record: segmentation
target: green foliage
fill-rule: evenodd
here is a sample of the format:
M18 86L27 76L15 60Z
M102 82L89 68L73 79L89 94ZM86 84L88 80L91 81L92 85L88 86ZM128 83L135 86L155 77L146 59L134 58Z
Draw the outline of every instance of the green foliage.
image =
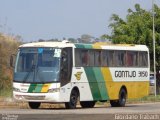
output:
M153 26L152 25L153 21L152 20L152 11L147 11L141 8L139 4L136 4L135 6L135 10L129 9L128 8L128 13L125 20L124 20L117 15L115 14L113 14L111 18L111 22L109 26L112 30L112 31L111 35L105 35L114 43L118 43L135 44L143 44L147 45L150 50L151 61L152 61L153 51L153 43L152 34L153 36L152 30ZM156 54L157 64L160 65L160 8L156 5L154 5L155 15L155 29L156 47Z

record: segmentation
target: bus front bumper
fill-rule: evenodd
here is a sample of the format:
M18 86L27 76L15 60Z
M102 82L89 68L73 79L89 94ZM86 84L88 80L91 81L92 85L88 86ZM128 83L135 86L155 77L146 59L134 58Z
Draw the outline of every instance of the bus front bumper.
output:
M13 97L15 101L21 101L36 102L65 102L62 100L60 100L60 92L50 93L27 93L17 92L13 92Z

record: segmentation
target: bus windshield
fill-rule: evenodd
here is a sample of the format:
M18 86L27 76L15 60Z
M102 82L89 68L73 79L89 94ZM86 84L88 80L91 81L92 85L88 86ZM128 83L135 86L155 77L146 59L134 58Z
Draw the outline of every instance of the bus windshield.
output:
M60 63L61 49L57 48L20 48L18 51L17 56L15 68L14 75L14 80L15 82L30 83L44 83L55 82L59 81Z

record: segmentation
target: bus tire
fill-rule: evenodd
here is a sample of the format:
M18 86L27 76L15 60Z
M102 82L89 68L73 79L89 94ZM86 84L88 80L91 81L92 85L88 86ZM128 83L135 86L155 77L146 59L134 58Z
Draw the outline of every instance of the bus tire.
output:
M33 109L38 109L40 107L41 103L39 102L30 102L28 103L30 108Z
M96 101L81 101L80 104L82 108L93 108L95 105Z
M126 90L123 88L122 88L119 93L119 99L117 100L110 100L110 103L112 107L124 107L126 102L127 94Z
M68 109L75 109L78 101L79 94L77 90L73 89L70 96L70 101L65 103L65 107Z
M111 107L118 107L118 103L117 100L110 100Z

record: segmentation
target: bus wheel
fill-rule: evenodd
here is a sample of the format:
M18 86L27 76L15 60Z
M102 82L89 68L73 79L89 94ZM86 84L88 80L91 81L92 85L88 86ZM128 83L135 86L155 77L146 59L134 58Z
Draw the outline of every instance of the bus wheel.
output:
M76 107L79 95L78 91L76 90L72 90L70 97L70 101L65 103L65 107L68 109L75 109Z
M119 95L118 106L120 107L124 107L126 102L127 95L126 90L122 88L120 91Z
M28 103L30 108L34 109L38 109L40 107L41 103L39 102L30 102Z
M95 105L96 101L81 101L80 104L82 107L83 108L93 108Z
M110 103L112 107L124 107L126 102L127 95L126 90L122 88L119 93L119 99L117 100L110 100Z

